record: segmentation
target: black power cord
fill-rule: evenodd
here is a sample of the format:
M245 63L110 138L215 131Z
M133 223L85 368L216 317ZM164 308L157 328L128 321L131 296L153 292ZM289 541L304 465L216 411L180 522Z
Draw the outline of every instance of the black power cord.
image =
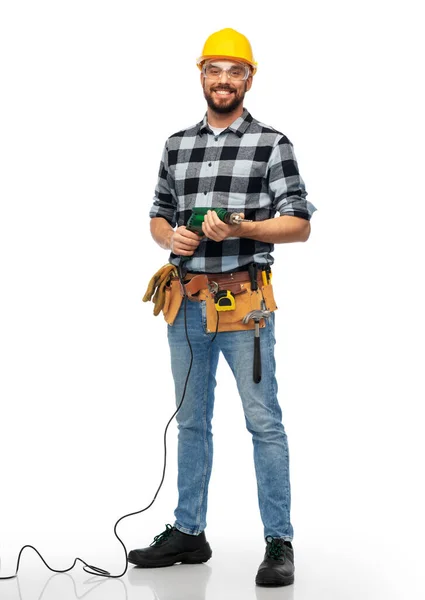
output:
M126 564L124 571L118 575L111 575L108 571L87 563L82 559L77 557L70 568L62 570L57 570L50 567L35 547L31 545L26 545L22 547L18 555L16 571L14 575L4 577L0 577L0 580L7 580L15 578L18 574L21 555L26 548L30 548L34 550L49 570L55 573L66 573L74 568L78 560L84 565L83 570L88 573L97 576L111 578L120 578L125 575L128 569L127 549L123 542L117 533L117 527L120 522L126 518L142 513L150 508L156 499L160 489L161 489L165 476L167 454L166 441L166 435L171 422L180 409L184 399L186 392L187 385L193 362L193 349L189 338L187 326L187 295L184 284L184 277L181 264L178 267L178 273L183 293L185 333L190 351L190 363L184 386L182 397L177 409L169 420L164 431L164 464L161 482L152 501L146 508L124 515L117 520L114 526L114 533L124 549ZM211 340L211 345L217 335L219 322L219 312L217 312L217 319L216 330L214 336Z

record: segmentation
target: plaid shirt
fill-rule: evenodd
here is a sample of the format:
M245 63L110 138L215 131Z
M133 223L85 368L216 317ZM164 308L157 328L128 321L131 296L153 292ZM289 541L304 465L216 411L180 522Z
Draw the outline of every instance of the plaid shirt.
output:
M217 136L209 129L206 114L200 123L172 135L166 142L160 166L154 201L149 213L149 217L163 217L172 227L185 225L190 217L192 206L222 208L234 212L243 212L246 219L257 221L273 218L276 214L296 216L309 220L316 209L306 198L307 194L303 181L300 176L292 144L285 135L255 120L245 108L243 114ZM204 237L192 257L184 263L189 272L231 272L245 267L252 262L260 264L273 264L273 244L243 238L231 237L217 243ZM168 262L178 266L181 257L171 253Z

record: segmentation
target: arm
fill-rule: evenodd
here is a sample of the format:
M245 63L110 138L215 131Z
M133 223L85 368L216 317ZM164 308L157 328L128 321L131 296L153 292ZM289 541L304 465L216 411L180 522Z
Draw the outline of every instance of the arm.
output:
M161 248L166 249L171 249L171 240L174 233L174 230L165 218L160 217L156 217L151 219L150 224L150 231L152 236L155 241Z
M261 221L253 222L245 222L238 225L228 225L222 222L214 211L208 211L202 226L203 232L209 239L219 242L229 237L237 237L246 238L274 244L303 241L307 241L310 234L310 224L308 220L299 217L286 215Z
M309 221L299 217L283 215L278 217L262 221L247 223L241 223L238 227L239 231L236 235L239 237L248 238L273 244L293 242L304 242L308 240L311 230Z
M174 189L173 180L169 174L168 163L168 149L167 144L165 144L159 169L158 180L155 191L155 198L149 214L151 218L150 227L151 234L153 238L159 246L165 249L170 249L172 253L177 255L190 256L194 253L200 242L200 238L196 233L192 232L181 226L174 230L176 223L176 214L177 204Z

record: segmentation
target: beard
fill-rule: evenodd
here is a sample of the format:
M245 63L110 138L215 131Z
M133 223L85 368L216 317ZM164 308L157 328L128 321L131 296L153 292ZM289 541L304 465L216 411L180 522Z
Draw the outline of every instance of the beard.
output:
M241 105L244 99L246 88L245 84L245 89L239 93L233 89L229 86L220 86L213 89L216 90L225 90L233 92L233 97L225 102L222 101L216 102L211 93L204 88L204 96L210 109L217 113L224 114L231 113Z

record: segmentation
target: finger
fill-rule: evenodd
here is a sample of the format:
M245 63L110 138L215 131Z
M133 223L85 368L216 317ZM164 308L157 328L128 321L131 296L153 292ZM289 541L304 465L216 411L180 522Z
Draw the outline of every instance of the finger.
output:
M178 234L175 239L176 239L176 241L179 245L184 246L188 248L195 248L199 245L200 239L199 241L199 237L196 233L196 238L191 238L183 236Z
M178 255L187 256L193 255L196 249L188 248L185 246L180 245L176 245L174 248L173 253Z
M198 240L198 234L190 230L185 227L182 227L181 231L179 231L179 234L186 239Z
M210 228L214 231L218 233L219 232L226 232L228 226L220 219L215 211L208 211L207 216L207 223Z
M207 237L212 238L213 235L214 237L214 230L209 221L209 219L204 219L203 223L202 224L202 229L204 233Z
M208 211L207 215L209 216L209 222L212 227L217 226L221 228L222 225L225 225L223 221L220 219L215 211Z
M217 241L221 241L222 237L221 238L219 233L218 233L204 221L202 224L202 228L204 233L210 240Z

